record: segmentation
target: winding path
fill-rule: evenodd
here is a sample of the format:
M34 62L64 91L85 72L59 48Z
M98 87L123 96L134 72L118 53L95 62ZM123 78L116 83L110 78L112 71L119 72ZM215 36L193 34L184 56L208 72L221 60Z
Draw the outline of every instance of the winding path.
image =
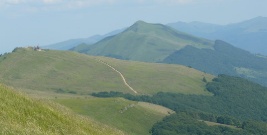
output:
M120 74L121 77L125 85L132 91L137 94L138 92L133 89L127 82L125 78L122 73L107 63L101 60L97 59L98 61L106 65L119 74Z

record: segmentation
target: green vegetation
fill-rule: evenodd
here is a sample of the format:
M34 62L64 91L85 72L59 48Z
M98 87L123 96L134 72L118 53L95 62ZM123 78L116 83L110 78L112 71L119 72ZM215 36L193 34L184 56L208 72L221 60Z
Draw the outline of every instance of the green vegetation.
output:
M148 135L149 131L156 122L159 121L168 114L174 112L169 109L160 106L142 102L135 102L120 98L90 98L88 99L58 99L55 101L70 108L77 113L82 114L113 127L121 130L128 134L133 134Z
M84 117L75 114L69 110L57 104L50 102L45 102L38 100L31 99L23 95L16 92L10 88L0 84L0 119L0 134L5 134L11 135L16 134L39 135L59 135L63 134L68 135L74 134L81 135L95 134L93 135L114 134L123 134L122 132L109 127Z
M77 46L72 48L71 51L74 51L79 52L87 48L89 45L84 43L82 43L78 45Z
M92 55L97 55L117 58L120 59L141 61L148 62L159 62L173 64L179 64L192 67L201 71L209 73L214 75L223 74L242 77L258 83L267 87L267 59L263 57L259 57L241 49L235 47L223 41L211 41L186 34L175 30L167 26L159 24L150 24L140 21L139 21L120 34L107 38L93 45L82 45L77 47L76 51Z
M152 135L182 135L186 134L215 135L263 135L267 133L267 123L264 122L254 121L251 120L242 122L233 118L226 116L217 116L208 114L200 113L192 112L194 113L184 112L178 112L175 114L173 114L164 118L161 122L156 123L151 130ZM209 119L210 121L206 121L202 119ZM223 122L226 124L221 124L221 122ZM233 124L231 125L228 124Z
M14 52L0 57L0 82L26 91L42 91L47 93L45 94L54 95L51 93L64 94L86 95L93 92L110 91L115 91L127 93L133 92L129 88L125 86L120 75L116 72L106 65L97 60L101 60L109 64L118 70L123 74L130 86L134 88L139 94L154 94L161 91L188 94L197 94L210 95L210 92L204 91L206 83L201 80L204 76L209 82L214 77L210 75L187 67L177 65L157 64L128 61L124 61L108 58L90 56L73 52L55 51L50 50L34 51L28 48L22 48L14 50Z
M124 94L119 92L109 92L93 93L93 96L102 97L123 97L131 100L140 101L144 101L153 103L161 105L169 108L176 111L197 111L206 112L214 114L226 115L235 117L236 118L246 120L250 119L262 121L267 121L267 110L266 112L267 104L267 88L257 84L238 77L233 77L225 75L219 75L218 78L212 79L214 80L206 85L208 91L214 94L214 96L194 95L187 95L176 93L172 93L160 92L152 96L140 95L142 96L136 96L128 94Z
M85 49L83 44L83 50L73 48L80 52L92 55L96 55L112 57L121 59L142 61L149 62L157 62L161 61L175 51L180 49L187 45L192 45L198 48L212 48L213 42L205 39L194 37L194 36L177 31L167 26L159 24L152 24L146 23L142 21L138 21L130 27L123 32L117 35L110 37L104 39L97 43L93 45L89 45Z
M0 82L15 87L19 89L24 89L37 90L60 93L68 93L74 91L80 94L87 94L93 91L100 91L113 89L124 92L128 88L121 83L121 79L116 72L112 72L108 67L99 62L93 57L76 53L60 51L42 50L44 51L34 51L29 48L15 49L14 52L4 56L0 60L0 70L2 71L0 74Z
M259 57L248 52L240 49L236 48L229 44L219 40L215 41L214 50L208 49L200 49L190 46L188 46L182 49L177 51L165 59L163 63L179 64L183 65L187 65L199 70L216 75L219 74L226 74L230 75L237 76L248 79L261 84L267 86L267 59L265 58Z
M267 123L253 121L249 121L243 122L241 126L240 127L236 127L223 124L213 124L212 122L212 125L208 124L207 125L207 121L199 120L196 118L198 117L196 113L192 115L192 114L185 112L179 112L179 113L171 115L166 117L160 122L154 125L151 131L152 135L181 135L188 134L209 135L252 135L250 134L257 135L262 135L266 134L267 130Z
M154 125L151 131L152 135L183 135L187 134L208 135L244 135L245 132L243 130L235 128L230 128L226 126L211 126L207 125L204 121L200 121L194 118L194 116L191 116L191 115L184 112L179 112L181 113L171 115L171 116L165 118L160 122Z
M211 95L205 88L206 83L201 80L205 77L207 81L211 81L214 77L214 76L199 71L192 68L187 67L178 65L163 64L153 63L148 63L131 61L127 61L114 59L103 57L96 57L99 59L108 63L115 68L121 72L124 76L129 84L137 91L142 94L155 94L162 91L167 92L179 93L188 94L192 94ZM117 91L116 89L111 91Z
M123 97L131 100L138 101L144 101L153 103L161 105L169 108L176 111L178 116L173 116L179 118L180 120L176 120L173 118L166 118L161 122L155 125L154 129L151 131L160 134L163 132L156 132L156 130L166 130L166 134L178 133L185 134L185 132L175 130L179 128L184 128L188 129L191 126L192 130L186 132L194 134L197 132L204 134L211 134L214 132L218 132L218 134L224 131L229 131L229 134L232 134L237 131L233 131L227 127L221 128L215 127L210 127L205 123L198 121L201 120L223 124L232 125L242 128L244 131L244 133L253 134L262 134L267 132L266 124L267 120L267 103L267 88L260 85L238 77L233 77L225 75L219 75L218 78L214 78L212 82L208 82L206 86L207 90L213 94L213 96L195 95L188 95L173 93L168 93L160 92L155 95L151 96L142 95L140 96L136 96L128 94L124 94L119 92L108 92L94 93L93 96L104 97ZM185 112L194 118L184 118L179 116L181 112ZM242 131L238 131L238 135L239 134L243 134ZM185 123L192 123L188 124Z

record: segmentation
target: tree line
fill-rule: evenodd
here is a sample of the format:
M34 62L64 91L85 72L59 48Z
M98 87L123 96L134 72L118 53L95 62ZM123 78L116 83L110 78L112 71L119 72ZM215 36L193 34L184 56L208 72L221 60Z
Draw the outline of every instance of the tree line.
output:
M173 110L177 113L167 117L175 117L179 118L179 116L172 116L175 115L180 115L181 112L185 112L187 117L189 117L188 121L195 119L194 125L196 126L200 124L196 119L207 121L235 126L236 127L241 128L244 133L259 134L263 132L267 133L267 124L264 122L267 122L267 88L260 85L241 78L225 75L218 75L218 77L214 78L212 82L207 83L206 88L209 92L213 93L213 96L195 95L189 95L174 93L160 92L156 94L151 96L145 95L137 95L125 94L121 92L105 92L93 93L92 96L103 97L122 97L130 100L137 101L141 101L148 102L164 106ZM167 129L172 130L172 129L165 126L158 126L160 125L164 125L168 123L171 123L175 125L171 120L166 118L166 119L154 125L152 131L156 131L160 127L165 130ZM215 132L220 130L225 131L225 128L215 129L209 129L210 127L206 128ZM233 129L228 129L230 134ZM179 129L178 127L173 129ZM176 123L179 125L180 123Z

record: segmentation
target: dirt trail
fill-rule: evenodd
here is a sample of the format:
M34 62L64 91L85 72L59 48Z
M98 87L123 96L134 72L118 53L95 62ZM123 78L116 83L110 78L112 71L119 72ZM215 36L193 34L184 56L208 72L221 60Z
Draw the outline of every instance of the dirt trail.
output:
M98 61L106 65L116 72L119 73L125 85L132 91L137 94L137 90L136 92L127 82L125 78L122 73L113 67L111 66L107 63L98 59L97 58Z

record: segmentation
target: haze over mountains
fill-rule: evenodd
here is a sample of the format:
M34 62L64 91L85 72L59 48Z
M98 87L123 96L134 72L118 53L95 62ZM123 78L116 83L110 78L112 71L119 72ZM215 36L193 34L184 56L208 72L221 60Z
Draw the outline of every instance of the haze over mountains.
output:
M248 20L242 22L225 25L220 25L201 22L196 22L198 21L188 23L184 22L169 23L167 25L179 31L183 32L200 37L212 40L223 40L237 47L248 51L254 53L259 53L263 55L267 55L267 51L266 46L267 42L267 38L265 38L267 34L267 17L258 17ZM88 38L78 39L73 39L45 46L43 47L49 49L64 50L68 50L80 44L93 44L97 42L106 37L115 35L121 32L126 29L120 29L101 36L97 35Z
M118 29L120 30L115 30L104 35L96 35L86 38L75 39L71 39L66 41L61 41L63 42L56 43L49 45L48 45L41 47L45 49L62 50L68 50L77 46L81 44L93 44L105 38L106 37L110 36L115 35L123 31L125 29Z
M195 22L187 23L183 22L171 23L167 25L170 26L178 30L182 31L201 37L213 40L217 40L218 39L223 40L239 48L240 48L244 49L253 53L259 53L267 56L267 17L257 17L252 19L237 23L230 24L226 25L219 25L200 22Z
M142 21L138 21L123 32L116 35L108 37L92 45L86 45L84 44L76 47L72 50L91 55L104 56L127 60L131 60L147 62L157 62L173 64L180 64L194 68L214 75L223 74L233 75L243 77L267 86L267 59L263 57L260 57L238 48L226 42L218 40L214 41L197 37L172 29L171 27L159 24L150 24Z

